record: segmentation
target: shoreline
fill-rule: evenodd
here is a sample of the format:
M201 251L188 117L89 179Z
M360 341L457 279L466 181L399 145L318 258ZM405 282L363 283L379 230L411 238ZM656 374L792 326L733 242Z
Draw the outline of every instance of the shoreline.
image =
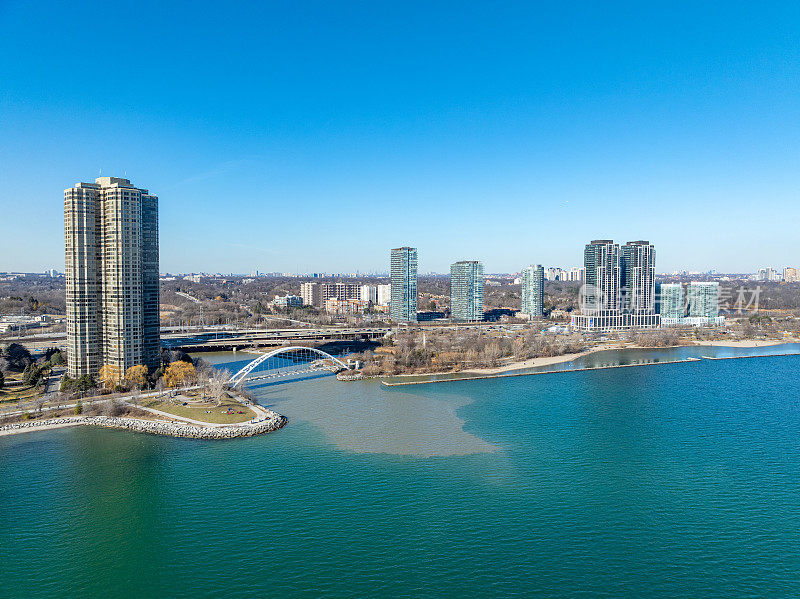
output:
M630 348L619 343L605 346L591 348L578 352L568 353L555 356L545 356L512 362L495 367L470 368L456 371L452 370L448 371L413 373L406 373L394 375L379 375L373 378L384 378L391 377L398 378L424 376L453 375L463 374L468 375L491 375L535 367L552 365L571 361L598 352L626 349ZM630 347L637 349L648 349L639 347L640 348Z
M475 375L458 378L442 379L432 379L420 381L390 382L383 380L380 382L387 387L457 382L468 381L544 375L568 373L636 367L675 364L682 364L700 362L703 358L690 357L685 359L659 361L642 363L620 364L582 368L573 368L534 372L509 372L497 374L481 375ZM744 357L759 357L757 356L741 356Z
M465 375L462 377L444 380L467 380L471 378L483 378L535 367L546 366L567 362L599 352L630 349L646 350L651 349L667 349L697 346L743 348L770 347L779 345L796 343L800 341L792 339L790 340L772 340L698 341L658 347L647 347L624 344L610 344L605 346L595 347L582 351L555 356L531 358L526 360L513 362L500 366L483 368L471 368L459 371L408 373L393 375L379 375L373 378L385 379L390 378L398 379L416 377L431 377L445 375Z
M501 366L484 368L471 368L458 372L470 375L486 375L499 374L511 371L541 366L545 366L567 362L601 351L619 349L620 347L611 347L593 348L578 352L563 354L556 356L552 356L532 358L521 361L512 362Z
M701 346L726 347L741 348L766 347L785 344L798 343L798 340L792 339L788 339L786 340L740 340L730 341L724 340L716 341L712 340L702 341L695 341L692 345Z
M423 376L456 375L462 374L471 375L478 375L497 374L520 369L555 364L569 361L600 351L622 349L620 346L608 346L610 347L595 348L582 351L554 356L531 358L523 361L513 362L500 366L495 367L477 368L470 368L462 370L455 370L431 372L411 373L404 373L393 375L378 375L364 378L403 378Z

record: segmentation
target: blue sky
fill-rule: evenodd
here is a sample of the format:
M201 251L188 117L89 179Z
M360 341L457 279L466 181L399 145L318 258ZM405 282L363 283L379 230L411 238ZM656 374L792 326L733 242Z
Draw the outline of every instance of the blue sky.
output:
M385 271L391 246L418 246L421 271L446 271L453 260L482 259L488 272L514 271L531 262L567 267L581 263L583 243L595 238L648 239L656 244L658 271L682 268L751 271L761 266L800 265L800 9L799 3L684 3L383 3L285 2L281 3L39 2L0 0L0 270L36 271L63 266L63 188L99 175L126 176L160 197L161 271Z

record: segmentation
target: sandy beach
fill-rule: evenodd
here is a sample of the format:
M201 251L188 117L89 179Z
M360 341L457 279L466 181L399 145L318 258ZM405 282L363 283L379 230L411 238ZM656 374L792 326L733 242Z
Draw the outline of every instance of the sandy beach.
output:
M379 375L378 378L389 376L396 378L430 376L445 374L474 375L487 375L503 373L520 369L555 364L565 362L599 351L615 349L620 349L621 346L614 345L594 348L580 352L564 354L559 356L533 358L523 361L510 362L501 366L490 368L472 368L456 371L446 371L414 373L406 373L394 375Z
M790 339L785 340L743 340L735 341L731 340L709 341L696 341L694 345L705 346L734 347L748 348L757 347L764 347L796 342L796 340Z
M510 362L501 366L490 368L470 368L458 372L458 374L471 375L494 375L522 369L544 366L566 362L600 351L627 349L665 349L669 347L643 347L622 343L618 343L594 347L584 351L549 357L539 357L521 361ZM752 348L756 347L764 347L796 342L798 340L790 339L788 340L780 340L698 341L688 345ZM409 376L409 377L440 374L444 373L426 373L404 374L394 376L400 377ZM671 347L678 347L686 344L679 344Z
M485 375L498 374L510 371L534 367L545 366L559 363L568 362L574 359L582 357L595 352L610 349L619 349L615 346L613 347L606 347L594 348L580 352L548 357L538 357L522 361L512 362L501 366L490 368L473 368L460 371L461 374L480 375Z

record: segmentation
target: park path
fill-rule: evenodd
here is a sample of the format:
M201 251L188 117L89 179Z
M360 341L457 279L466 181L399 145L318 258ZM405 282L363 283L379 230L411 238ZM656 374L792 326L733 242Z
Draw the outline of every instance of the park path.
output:
M213 423L196 420L184 416L180 416L152 408L140 405L134 406L150 413L171 419L206 427L218 428L254 424L263 421L269 417L269 412L257 403L249 404L241 400L241 398L234 396L233 398L241 404L247 409L249 409L256 414L255 418L247 421L235 423ZM127 401L128 405L132 405Z

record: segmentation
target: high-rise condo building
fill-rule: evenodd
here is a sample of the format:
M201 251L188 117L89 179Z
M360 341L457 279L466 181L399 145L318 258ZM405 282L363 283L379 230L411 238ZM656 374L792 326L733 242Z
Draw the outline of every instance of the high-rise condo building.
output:
M577 267L572 267L568 274L568 280L572 282L583 282L585 278L585 268Z
M323 283L321 286L321 298L323 306L327 300L335 298L339 300L356 300L360 299L361 292L359 283L343 282L339 281L334 283Z
M543 316L544 310L543 300L544 278L544 269L542 265L532 265L522 269L521 311L533 318Z
M622 306L624 311L634 314L655 314L655 247L647 241L631 241L621 247L621 274Z
M349 300L358 300L361 296L361 286L357 283L342 282L340 281L331 283L307 282L301 283L301 295L304 305L319 307L325 307L325 303L330 299Z
M391 299L391 284L381 284L377 286L377 304L380 306L386 306L390 305Z
M585 246L584 253L585 283L583 289L580 314L572 317L572 325L585 330L600 329L652 328L659 326L659 317L655 310L655 249L648 241L629 242L621 248L611 240L595 240Z
M719 316L719 282L690 282L687 289L688 316L712 320Z
M621 279L620 256L619 245L610 240L595 240L585 246L584 255L585 279L585 312L599 315L611 311L616 312L619 308Z
M658 303L659 312L661 317L662 323L670 319L676 319L676 324L685 314L685 304L683 286L681 283L663 283L658 286L658 294L659 298Z
M67 339L68 374L73 377L96 373L105 365L113 366L122 377L129 367L140 364L157 369L160 359L158 215L158 198L145 189L135 188L128 179L101 176L93 183L80 183L64 191L65 211L65 236Z
M321 296L321 288L319 283L315 282L303 282L301 285L301 297L304 305L307 306L320 307L322 303Z
M451 265L450 297L451 309L451 318L455 321L475 322L483 320L484 267L480 261L460 261Z
M378 285L360 285L360 300L363 302L368 303L372 305L377 305L378 301Z
M390 274L391 288L390 317L394 320L400 322L417 322L417 269L418 261L416 248L406 247L391 249L391 261Z
M770 267L761 268L758 272L757 279L761 281L781 281L781 276L778 270Z

